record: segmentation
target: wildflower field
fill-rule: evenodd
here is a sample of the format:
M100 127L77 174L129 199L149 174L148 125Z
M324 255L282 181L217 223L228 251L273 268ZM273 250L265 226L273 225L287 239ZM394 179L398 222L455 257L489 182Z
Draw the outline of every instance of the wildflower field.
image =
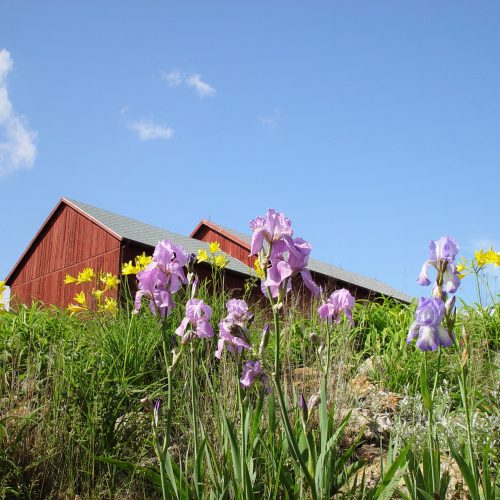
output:
M498 403L500 384L500 305L485 281L485 266L500 266L500 252L479 250L471 260L457 260L458 246L450 236L431 241L428 255L417 280L425 288L419 301L408 306L388 299L375 302L358 301L344 288L327 295L314 282L307 266L311 245L294 235L289 219L271 210L250 223L256 275L243 298L233 298L223 285L226 258L215 242L195 257L168 241L159 242L152 256L142 256L124 266L122 278L85 268L77 277L67 276L65 283L92 285L92 292L79 291L67 311L36 304L0 311L0 498L37 498L328 499L332 498L373 499L500 499L500 416ZM463 279L475 279L487 297L466 305L454 297ZM138 288L119 305L108 295L127 276L136 276ZM212 266L212 278L201 282L195 274L195 261ZM252 285L262 291L261 300L250 300ZM308 301L299 300L299 283L307 288Z

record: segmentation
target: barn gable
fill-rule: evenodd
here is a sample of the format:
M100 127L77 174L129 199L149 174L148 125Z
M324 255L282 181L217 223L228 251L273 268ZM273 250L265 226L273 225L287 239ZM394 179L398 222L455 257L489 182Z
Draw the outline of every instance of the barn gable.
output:
M91 267L116 274L119 265L120 249L120 237L88 216L63 197L51 213L24 252L6 279L6 284L11 287L11 295L19 302L30 302L34 299L43 300L46 304L67 305L76 292L72 286L64 287L63 281L66 274L75 275L85 267Z

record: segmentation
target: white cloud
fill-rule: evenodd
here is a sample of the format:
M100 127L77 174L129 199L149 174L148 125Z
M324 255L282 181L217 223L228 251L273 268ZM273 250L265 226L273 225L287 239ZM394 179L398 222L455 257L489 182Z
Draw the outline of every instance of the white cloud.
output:
M128 128L135 131L138 135L140 139L145 141L147 140L162 139L167 140L171 138L174 132L174 130L170 127L158 124L150 120L144 120L131 121L127 123Z
M197 94L201 97L213 96L216 92L215 88L206 82L202 80L201 75L197 74L186 73L176 69L168 72L161 72L161 77L168 85L173 87L179 86L183 83L188 87L194 89Z
M182 72L178 70L175 69L168 73L162 71L161 75L162 79L166 81L170 86L178 86L182 83L184 76Z
M259 117L260 121L265 128L270 131L275 130L279 125L282 120L282 115L279 109L275 108L270 115L264 115Z
M216 92L215 88L211 86L207 83L201 80L201 76L198 74L192 74L186 79L186 83L188 87L194 88L200 97L211 96L215 94Z
M36 133L30 129L25 118L15 113L7 92L7 77L13 66L13 61L8 51L3 48L0 52L0 176L12 171L20 169L29 169L33 166L36 156L36 144L35 146Z

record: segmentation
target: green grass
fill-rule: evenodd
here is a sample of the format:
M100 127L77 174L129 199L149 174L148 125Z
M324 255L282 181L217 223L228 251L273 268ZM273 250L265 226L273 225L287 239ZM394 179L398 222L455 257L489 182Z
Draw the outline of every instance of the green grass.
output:
M0 496L26 498L70 498L78 494L83 498L155 498L161 495L154 483L137 470L132 472L100 459L105 456L154 470L158 466L152 446L150 418L140 405L141 397L166 399L166 377L165 360L176 338L173 333L183 316L183 307L177 307L166 324L164 339L159 323L145 307L139 316L124 308L115 318L69 316L66 312L36 304L0 314ZM331 392L354 376L359 365L369 357L373 360L373 372L370 376L380 387L418 400L419 388L418 375L423 354L405 341L415 306L404 306L388 300L381 303L357 304L354 315L356 327L350 330L345 323L336 329L332 338ZM213 356L218 340L214 339L197 345L197 368L199 421L207 440L203 461L203 481L209 486L205 491L218 487L229 498L233 497L233 455L221 411L233 423L235 436L239 435L236 362L226 353L220 363ZM462 305L457 318L456 338L460 345L464 328L470 340L470 379L475 409L493 422L498 416L500 310L498 304L492 312ZM251 444L252 486L256 498L300 497L305 490L285 439L273 397L264 398L257 431L252 431L256 442ZM300 416L295 404L302 386L293 378L296 367L318 367L317 347L308 339L311 331L322 332L315 314L292 306L282 311L282 363L293 427L300 436ZM193 448L189 398L188 356L184 356L173 371L173 409L171 454L189 481ZM439 378L445 378L453 412L460 414L457 355L452 347L443 353ZM202 285L200 293L214 308L214 330L225 313L225 295L213 295ZM251 331L254 345L258 349L263 323L272 316L270 311L259 307ZM258 403L256 391L246 395L244 404L251 408ZM273 337L264 364L272 371ZM499 457L492 451L487 465L494 471ZM435 356L429 366L432 378L436 369ZM179 305L186 299L180 293L174 298ZM339 415L346 409L338 406L334 409ZM345 466L355 463L350 457Z

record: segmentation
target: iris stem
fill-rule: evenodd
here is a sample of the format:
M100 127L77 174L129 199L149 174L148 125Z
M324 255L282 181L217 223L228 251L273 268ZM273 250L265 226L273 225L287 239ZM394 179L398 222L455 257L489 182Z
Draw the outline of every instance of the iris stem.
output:
M438 483L438 478L435 477L434 449L434 423L433 410L434 400L432 395L431 397L430 406L428 409L428 417L429 421L428 428L429 447L431 464L431 472L433 493L439 492ZM427 385L428 376L428 372L427 351L425 351L424 356L424 360L425 380Z
M438 356L436 373L435 374L433 387L431 395L431 401L432 405L434 404L434 400L435 394L437 387L437 385L440 369L442 350L440 345L438 348Z
M245 469L246 444L245 429L245 417L243 405L242 389L241 386L240 381L242 365L241 359L239 356L238 366L237 391L240 416L241 447L240 452L241 468L241 472L242 488L244 497L246 497L247 489Z
M458 361L461 367L459 379L462 404L464 408L466 418L469 459L469 464L473 474L474 479L476 486L478 483L478 473L474 457L472 435L471 417L469 403L469 399L467 381L467 369L468 359L467 357L463 360L459 350L458 344L455 340L455 345ZM464 342L464 348L467 353L468 350L467 339Z
M195 383L195 349L194 340L191 341L190 358L190 372L192 416L194 439L194 481L196 497L200 499L199 484L198 457L198 433L197 410L196 392Z
M281 385L281 377L280 356L279 352L280 346L280 329L278 309L275 306L269 287L268 294L270 302L272 306L275 331L275 367L273 379L276 391L278 395L278 400L287 437L290 445L293 451L293 455L300 467L311 490L311 496L313 500L317 500L317 495L314 481L301 454L291 425L288 417L284 394Z

